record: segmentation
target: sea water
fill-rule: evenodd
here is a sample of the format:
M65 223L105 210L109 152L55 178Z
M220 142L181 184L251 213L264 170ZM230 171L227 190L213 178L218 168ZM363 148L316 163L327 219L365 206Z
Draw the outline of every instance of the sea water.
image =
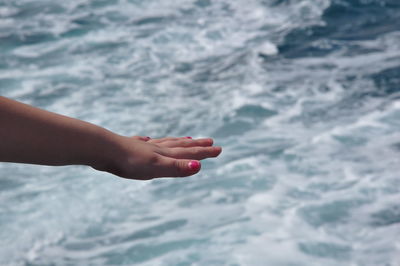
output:
M146 182L127 180L79 166L53 167L0 163L0 265L272 265L276 266L349 265L400 265L400 2L396 0L141 0L72 0L66 1L36 0L0 0L0 94L42 108L95 123L123 135L212 137L224 150L219 158L204 161L201 173L186 179L165 179Z

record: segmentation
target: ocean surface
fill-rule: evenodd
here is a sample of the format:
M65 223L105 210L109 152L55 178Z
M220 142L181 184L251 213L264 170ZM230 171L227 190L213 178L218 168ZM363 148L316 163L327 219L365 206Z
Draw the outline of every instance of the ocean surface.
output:
M394 0L100 0L0 0L0 94L39 107L95 123L123 135L212 137L224 150L219 158L204 161L201 173L190 178L154 180L147 182L122 179L81 166L54 167L0 163L0 265L146 265L315 266L339 266L400 265L400 0Z

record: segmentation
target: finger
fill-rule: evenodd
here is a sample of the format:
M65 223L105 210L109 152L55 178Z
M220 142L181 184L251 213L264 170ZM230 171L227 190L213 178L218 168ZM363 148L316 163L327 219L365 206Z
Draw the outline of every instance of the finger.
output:
M146 142L150 140L151 140L151 138L147 136L132 136L131 138L135 140L146 141Z
M193 139L190 137L165 137L163 138L155 139L151 139L152 144L153 143L158 143L156 144L162 143L168 141L173 141L185 139Z
M213 144L213 139L209 138L205 138L203 139L196 139L198 140L190 139L185 139L171 140L160 143L158 143L159 146L164 147L171 147L169 148L178 147L197 147L197 146L201 147L205 147L212 146Z
M221 147L196 147L184 148L178 147L180 148L175 148L163 149L161 150L162 154L162 155L173 158L178 159L191 159L200 160L212 157L216 157L221 153L222 149Z
M199 161L195 160L182 160L161 156L160 161L159 159L160 166L159 164L158 170L160 171L158 177L184 177L188 176L193 175L199 172L201 168L201 164Z

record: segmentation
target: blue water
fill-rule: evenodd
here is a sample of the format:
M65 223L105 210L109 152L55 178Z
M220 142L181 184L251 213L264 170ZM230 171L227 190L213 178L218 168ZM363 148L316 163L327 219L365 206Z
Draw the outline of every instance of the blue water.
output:
M400 2L396 0L241 0L234 1L186 0L71 0L67 1L33 0L0 0L0 94L43 108L88 121L125 135L214 137L217 144L223 146L225 152L217 159L205 160L201 174L185 179L167 179L142 182L122 179L83 167L49 167L0 163L0 265L272 265L276 266L349 265L400 265Z

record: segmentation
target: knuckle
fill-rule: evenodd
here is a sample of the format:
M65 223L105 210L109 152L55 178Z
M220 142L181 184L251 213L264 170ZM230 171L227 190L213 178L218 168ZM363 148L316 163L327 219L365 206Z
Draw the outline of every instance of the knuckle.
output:
M190 145L190 141L186 140L178 140L177 142L178 146L185 147L189 147Z
M193 155L197 155L195 156L202 154L202 149L198 147L196 147L192 149L192 150Z
M182 165L179 161L175 160L177 161L173 161L175 162L173 163L176 170L176 176L178 177L182 177L186 176L184 169L182 166Z

